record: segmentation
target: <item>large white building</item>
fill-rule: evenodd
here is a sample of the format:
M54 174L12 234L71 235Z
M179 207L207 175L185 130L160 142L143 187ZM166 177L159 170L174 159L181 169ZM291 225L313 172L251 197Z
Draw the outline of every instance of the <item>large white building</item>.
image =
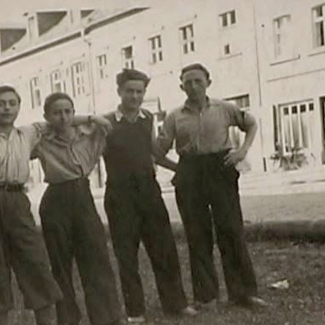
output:
M297 148L305 148L306 156L311 166L324 164L324 129L325 89L323 85L325 78L325 2L310 0L283 1L279 0L273 1L266 1L260 6L256 6L257 33L260 77L261 75L261 94L263 113L262 131L263 139L263 156L268 157L277 144L284 153L288 154Z
M113 110L118 102L116 91L115 76L123 67L134 67L148 72L152 79L148 88L146 106L155 112L168 111L182 103L185 98L179 87L179 74L182 67L188 63L202 62L211 72L213 82L209 90L209 96L235 101L242 109L249 110L258 119L259 131L248 158L253 172L270 171L278 168L277 162L283 162L298 168L302 163L298 156L303 148L304 160L310 166L323 165L325 92L322 82L325 78L325 4L318 0L163 0L134 1L124 8L119 8L117 0L110 10L88 8L75 10L67 9L31 12L26 14L24 24L0 25L0 81L15 85L23 97L22 110L19 123L29 123L42 118L42 104L45 97L53 91L65 91L72 95L78 112L87 113L95 111L99 113Z

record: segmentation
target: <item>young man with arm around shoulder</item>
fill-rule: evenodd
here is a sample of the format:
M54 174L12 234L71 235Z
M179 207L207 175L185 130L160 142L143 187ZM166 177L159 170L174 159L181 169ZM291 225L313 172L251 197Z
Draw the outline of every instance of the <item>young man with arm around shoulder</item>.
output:
M115 279L111 266L104 228L95 207L94 201L90 191L88 177L102 153L105 146L105 137L108 131L106 128L91 124L75 125L73 100L66 93L53 93L46 98L44 106L44 117L49 124L34 152L34 156L39 158L44 171L45 181L49 184L41 200L40 213L43 232L52 266L52 271L63 293L63 300L57 303L57 313L59 325L78 325L81 317L76 301L72 278L72 262L75 257L84 292L87 310L91 325L111 325L120 324L120 308L118 300ZM82 117L78 120L88 120Z
M117 76L118 93L122 101L116 111L106 116L112 124L113 130L107 137L104 159L107 172L107 187L105 197L105 208L108 218L114 249L118 262L123 295L129 323L145 323L145 304L143 288L138 268L138 252L140 241L142 241L150 258L158 289L160 299L164 312L185 315L195 315L196 311L189 307L183 289L177 252L166 207L163 201L160 188L156 180L152 157L153 151L153 117L150 112L141 108L149 79L144 73L131 69L126 69Z

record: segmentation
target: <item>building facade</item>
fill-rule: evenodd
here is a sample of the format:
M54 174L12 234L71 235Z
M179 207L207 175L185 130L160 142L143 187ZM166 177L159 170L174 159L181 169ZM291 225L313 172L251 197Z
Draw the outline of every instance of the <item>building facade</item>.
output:
M263 144L263 154L269 161L268 166L272 171L272 163L269 159L272 152L279 152L282 156L292 157L292 153L296 155L298 167L305 165L312 167L322 165L324 161L324 91L323 83L325 76L325 6L324 2L312 0L282 1L277 0L270 2L266 2L261 6L256 6L258 50L260 61L260 69L262 92L263 120L262 124Z
M317 0L203 0L175 0L150 0L134 6L111 11L94 9L72 10L53 10L25 14L25 25L0 26L0 81L15 85L22 96L23 100L19 123L28 123L42 119L42 104L45 97L53 91L65 91L73 97L77 112L83 114L107 112L115 108L119 100L116 91L115 76L124 67L134 67L148 72L151 77L144 106L154 112L159 123L166 112L180 105L186 99L179 87L179 72L184 65L195 62L201 62L211 71L212 83L208 91L210 96L234 101L244 110L250 111L258 120L259 130L248 157L252 172L257 172L318 166L323 165L325 92L322 85L325 75L325 5ZM244 139L237 129L231 129L231 134L236 146ZM39 180L41 174L34 173L35 181Z

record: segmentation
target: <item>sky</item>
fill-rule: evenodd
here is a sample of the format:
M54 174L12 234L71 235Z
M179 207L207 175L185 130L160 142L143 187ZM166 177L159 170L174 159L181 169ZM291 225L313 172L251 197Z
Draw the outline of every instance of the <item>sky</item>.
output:
M58 9L60 8L75 7L75 8L79 7L83 8L94 7L111 7L113 8L135 4L142 1L134 0L0 0L0 23L9 22L18 22L23 21L23 14L26 12L33 11L37 9L47 9L54 8Z

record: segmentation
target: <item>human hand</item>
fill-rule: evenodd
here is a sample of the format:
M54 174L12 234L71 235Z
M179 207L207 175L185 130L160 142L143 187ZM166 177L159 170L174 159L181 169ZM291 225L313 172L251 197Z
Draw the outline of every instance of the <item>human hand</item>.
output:
M105 128L108 133L112 131L113 129L113 127L111 123L108 119L103 116L99 115L91 115L90 121L94 123L99 126L105 127Z
M224 164L227 166L234 166L245 158L247 151L246 151L242 149L231 149L224 158Z

